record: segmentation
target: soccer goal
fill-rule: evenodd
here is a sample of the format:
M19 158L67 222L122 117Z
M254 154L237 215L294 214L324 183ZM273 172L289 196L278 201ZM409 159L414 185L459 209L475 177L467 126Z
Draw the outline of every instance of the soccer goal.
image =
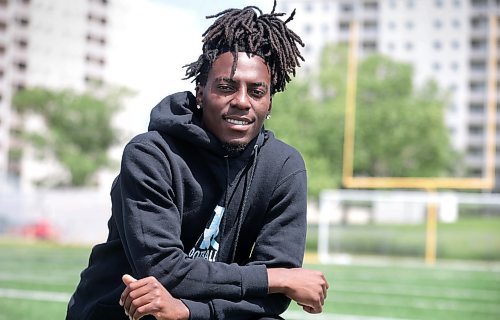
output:
M497 234L500 226L500 195L483 193L438 192L433 193L413 191L347 190L329 190L322 193L320 197L318 228L318 256L321 263L348 263L357 258L378 260L382 257L423 259L425 255L427 235L426 221L430 206L434 207L437 215L437 234L436 258L459 260L461 259L486 260L498 259L500 255L500 238Z

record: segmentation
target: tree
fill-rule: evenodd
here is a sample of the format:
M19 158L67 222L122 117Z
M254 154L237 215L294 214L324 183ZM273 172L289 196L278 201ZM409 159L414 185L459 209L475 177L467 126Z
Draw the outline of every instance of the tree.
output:
M13 105L23 120L33 116L41 118L44 124L43 130L34 131L29 128L21 128L20 137L27 143L33 146L40 158L53 156L69 174L69 180L61 180L61 177L49 177L37 183L48 185L61 185L82 186L91 184L94 173L101 168L109 167L112 163L108 155L108 149L118 141L120 133L112 124L112 118L119 109L123 97L130 92L122 88L101 87L94 90L94 95L88 92L78 93L68 89L64 90L52 90L41 88L31 88L17 92L13 99Z
M381 55L371 55L359 63L358 71L354 166L355 176L422 177L433 177L451 175L456 168L457 152L453 150L444 121L444 112L446 104L446 95L439 91L438 87L432 82L427 83L421 88L414 88L412 81L412 66L393 61ZM285 94L278 94L273 100L273 116L268 125L278 136L296 147L304 156L309 176L309 194L316 196L322 189L339 187L341 179L342 157L344 134L344 116L346 92L347 50L344 46L326 46L322 55L319 74L290 84Z

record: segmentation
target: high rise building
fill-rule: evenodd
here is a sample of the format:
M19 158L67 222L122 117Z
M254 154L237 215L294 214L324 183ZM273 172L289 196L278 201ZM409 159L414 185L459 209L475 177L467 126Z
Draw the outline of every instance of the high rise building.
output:
M27 87L42 86L56 89L71 88L78 90L83 90L90 81L102 81L106 64L106 53L108 18L108 0L0 0L0 179L18 180L21 170L20 142L15 139L16 135L12 134L19 126L19 120L11 106L11 100L16 91Z
M491 15L500 22L500 0L281 0L278 4L278 10L288 12L295 8L301 11L293 21L295 30L306 40L304 73L312 72L318 65L319 54L326 43L347 43L349 38L349 27L352 21L356 20L359 26L359 35L358 44L361 56L372 53L381 53L398 61L410 63L414 70L414 83L418 86L431 79L437 82L441 89L450 94L450 102L445 115L445 121L454 147L465 154L465 163L468 176L479 177L486 175L486 115L488 66L488 40L490 35L488 20ZM497 190L500 186L500 175L497 174ZM500 43L500 28L497 32L497 43ZM500 169L500 157L495 165ZM500 151L500 147L497 147L497 158Z
M150 109L169 92L191 89L195 86L189 82L181 80L184 75L181 66L197 59L199 52L200 31L194 16L181 9L170 7L159 1L127 0L113 1L101 0L0 0L0 185L5 181L28 188L32 182L54 172L62 172L55 161L40 161L19 152L22 146L15 134L21 124L12 107L11 100L17 90L37 86L55 89L85 90L91 82L103 82L128 88L135 94L126 101L123 110L113 121L124 135L124 140L146 129ZM115 158L119 158L122 146L111 152ZM182 32L173 32L181 22L184 26ZM110 177L105 177L103 183L108 188ZM192 39L192 44L182 40L186 37ZM108 172L113 177L115 172Z

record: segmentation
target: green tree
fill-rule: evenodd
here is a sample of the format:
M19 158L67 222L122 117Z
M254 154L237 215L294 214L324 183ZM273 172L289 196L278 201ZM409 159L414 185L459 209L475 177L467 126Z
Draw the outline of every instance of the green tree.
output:
M413 71L410 65L399 63L380 55L372 55L359 62L358 70L354 169L355 176L429 177L446 176L452 174L457 162L457 154L452 148L444 121L444 112L447 98L433 82L426 83L422 88L414 88L412 81ZM286 93L276 95L273 100L273 116L268 125L279 137L296 147L303 155L308 169L310 194L316 197L322 189L339 187L341 180L342 156L344 133L344 115L346 94L347 50L345 46L327 46L322 53L320 73L302 80L296 79L287 89Z
M21 128L20 137L27 143L33 146L40 158L52 156L69 172L69 181L62 181L60 177L48 177L42 181L38 181L39 184L57 186L61 185L82 186L92 184L93 173L102 168L109 167L112 163L108 155L108 149L118 141L120 133L112 124L112 118L119 109L123 97L130 92L122 88L101 87L95 89L92 94L88 92L78 93L71 90L51 90L43 88L31 88L20 91L13 97L13 105L23 119L33 115L42 118L45 129L36 131L25 127Z

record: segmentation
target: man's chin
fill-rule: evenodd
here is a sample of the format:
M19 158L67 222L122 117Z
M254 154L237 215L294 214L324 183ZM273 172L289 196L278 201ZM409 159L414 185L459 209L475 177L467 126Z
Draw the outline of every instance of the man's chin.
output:
M222 144L222 148L230 155L237 154L241 152L246 148L247 144L241 143L232 143L226 142Z

